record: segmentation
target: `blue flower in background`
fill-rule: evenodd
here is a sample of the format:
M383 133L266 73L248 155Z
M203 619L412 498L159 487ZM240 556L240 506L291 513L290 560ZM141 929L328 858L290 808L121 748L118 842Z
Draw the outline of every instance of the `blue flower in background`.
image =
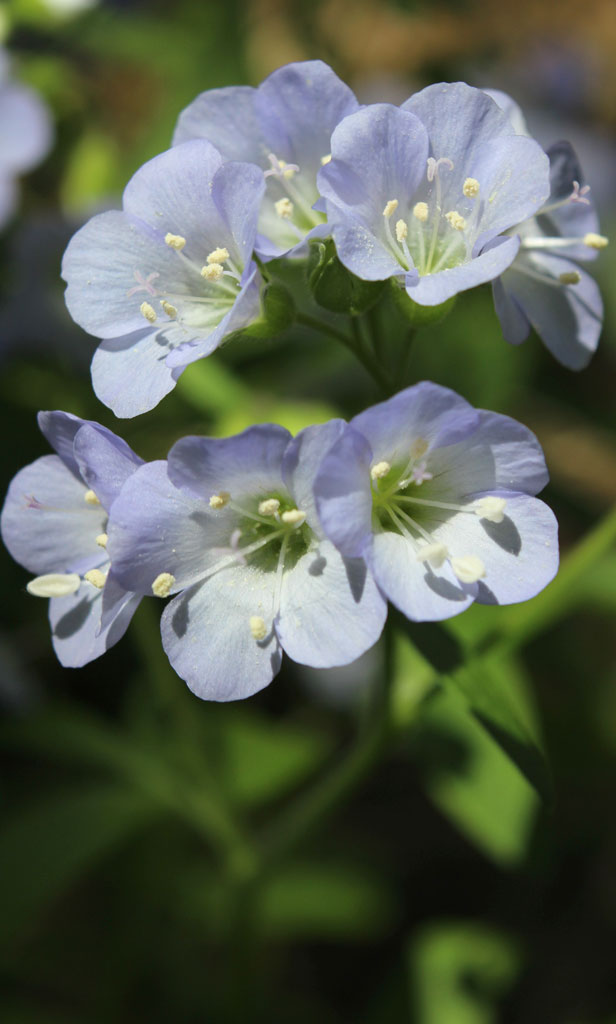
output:
M283 427L261 424L229 439L184 438L171 449L168 461L145 465L128 479L114 507L109 527L109 549L119 581L142 594L176 595L162 614L163 645L175 670L199 697L217 700L243 699L266 686L279 669L283 650L294 660L317 668L351 663L378 639L386 617L386 604L361 559L343 557L325 537L317 519L312 487L319 460L346 428L341 420L308 428L293 438Z
M514 260L520 239L502 234L537 211L549 195L549 160L535 141L515 134L509 119L485 93L461 83L430 86L397 107L383 104L371 105L346 118L333 132L331 147L332 159L321 169L318 179L339 258L355 275L366 280L398 279L413 300L422 305L438 305L457 293L498 277Z
M263 173L254 165L222 161L220 154L207 141L199 140L176 147L150 160L134 175L124 191L123 211L111 211L92 218L71 240L63 259L62 274L67 283L66 301L73 319L93 335L103 339L92 361L93 386L99 398L119 416L134 416L153 408L172 388L188 364L214 351L227 335L248 325L260 316L260 278L252 258L258 213L264 189Z
M353 93L326 64L318 60L289 64L275 71L258 87L230 87L210 90L201 94L180 115L174 137L174 144L201 137L207 139L216 146L226 160L248 161L259 165L265 171L267 186L259 220L258 252L265 257L277 256L301 248L307 237L328 232L323 226L325 216L312 208L319 197L316 182L318 171L329 158L331 133L342 118L359 108Z
M38 419L40 429L57 453L40 458L17 473L10 485L1 515L1 530L4 543L15 560L38 576L26 586L32 595L50 598L49 613L54 650L65 667L80 667L100 656L122 637L141 598L123 588L113 575L106 550L108 512L123 483L142 463L125 442L99 424L62 412L40 412Z
M552 579L558 567L557 525L551 510L534 496L549 480L542 452L534 435L518 422L498 414L474 409L454 392L425 381L356 416L325 457L315 479L316 504L324 531L346 557L364 557L382 592L411 620L439 620L458 614L476 600L488 604L505 604L530 599Z
M521 239L520 250L510 267L493 284L495 307L506 340L514 344L524 341L533 327L553 355L570 369L580 369L587 365L597 346L603 322L603 305L596 281L571 260L589 260L595 258L599 249L607 246L607 239L599 233L599 222L575 152L568 142L561 141L546 149L550 164L550 195L547 203L530 218L512 228ZM528 136L528 130L518 105L505 93L490 91L491 95L509 117L518 135Z
M9 60L5 51L0 50L0 227L7 222L17 205L17 192L16 179L19 175L32 169L46 156L52 141L52 123L48 110L39 96L30 88L11 80Z

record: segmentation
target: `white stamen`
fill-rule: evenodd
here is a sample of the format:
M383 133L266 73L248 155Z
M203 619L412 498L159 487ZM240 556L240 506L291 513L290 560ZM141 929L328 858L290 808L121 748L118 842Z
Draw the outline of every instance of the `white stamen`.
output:
M306 513L297 509L289 510L282 513L281 518L282 522L289 525L297 525L303 522L306 517Z
M398 208L399 202L397 199L392 199L387 202L385 207L383 210L383 216L388 220Z
M484 563L476 556L470 555L459 558L455 558L451 560L451 566L457 578L463 583L470 584L476 582L486 574Z
M453 210L445 213L445 218L453 229L460 231L464 230L466 227L466 219L457 211Z
M208 264L203 266L200 271L201 275L205 280L215 282L219 281L222 277L224 272L222 266L216 263Z
M209 500L210 507L217 510L226 506L230 499L230 492L222 491L217 494L212 495Z
M583 244L594 249L603 249L609 244L609 240L607 237L592 232L586 234L583 239Z
M96 544L102 548L106 548L108 540L108 533L102 533L96 536Z
M289 198L285 197L277 201L274 204L277 215L283 219L291 219L295 207Z
M427 561L435 568L440 568L449 556L448 550L444 544L440 542L433 542L435 543L425 545L420 548L416 556L418 561Z
M412 211L413 215L416 219L422 223L424 223L427 221L429 213L428 205L424 202L417 202L414 206Z
M145 301L140 304L140 312L142 315L148 322L153 323L157 320L157 315L153 307L147 302Z
M226 247L219 247L210 252L207 258L207 264L221 264L229 259L229 253Z
M88 489L84 494L84 501L89 505L96 506L100 505L100 501L96 494L92 489Z
M164 598L168 597L175 582L175 577L171 574L167 572L161 572L152 583L152 591L155 597Z
M258 506L258 511L261 516L275 516L280 508L280 501L275 498L269 498L260 502Z
M181 251L184 247L186 243L185 237L171 233L167 233L165 236L165 243L171 248L177 251Z
M568 285L574 285L578 284L581 280L581 276L579 272L575 271L571 271L569 272L565 272L560 274L558 278L561 284Z
M264 619L260 616L254 616L249 617L249 625L251 634L254 639L258 641L263 641L267 635L268 630Z
M391 464L384 460L377 463L371 468L370 474L372 480L377 480L386 476L391 471Z
M168 317L169 316L172 320L177 314L177 308L172 305L172 304L165 300L161 300L161 306Z
M97 589L103 589L107 578L107 573L95 568L95 569L90 570L84 574L84 579Z
M321 165L324 166L330 162L332 158L332 157L331 153L321 157Z
M463 185L463 193L466 197L474 198L478 195L480 188L479 180L471 177L467 177Z
M504 518L504 512L506 505L506 500L495 496L488 496L477 500L474 506L474 512L478 517L494 523L501 523Z
M79 588L81 580L78 574L74 573L68 574L51 573L37 577L26 584L26 588L29 593L34 596L47 598L68 596L76 592Z
M403 219L399 219L396 223L395 228L396 238L399 243L403 242L408 236L408 227L406 223Z

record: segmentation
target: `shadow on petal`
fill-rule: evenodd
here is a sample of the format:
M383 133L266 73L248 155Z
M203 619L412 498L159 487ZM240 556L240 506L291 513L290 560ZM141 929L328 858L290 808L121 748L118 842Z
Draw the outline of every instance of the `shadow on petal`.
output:
M481 525L489 537L504 550L509 553L516 556L520 553L522 545L521 538L517 528L514 523L509 517L505 516L501 523L494 523L487 520L481 520Z

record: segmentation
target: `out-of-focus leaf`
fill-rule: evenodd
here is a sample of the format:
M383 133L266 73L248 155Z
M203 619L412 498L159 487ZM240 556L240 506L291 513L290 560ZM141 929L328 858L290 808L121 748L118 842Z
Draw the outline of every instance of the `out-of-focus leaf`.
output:
M97 131L90 131L79 139L68 159L61 189L61 201L65 213L70 216L78 216L92 212L93 207L99 202L103 201L105 206L112 205L112 198L115 193L121 192L123 183L117 180L117 153L113 139Z
M114 786L98 785L76 791L72 789L58 794L24 810L5 824L0 835L0 903L3 909L0 918L0 950L5 950L23 935L49 907L58 896L111 850L151 823L159 813L155 805L140 794Z
M469 922L443 922L427 927L418 935L411 947L409 958L412 986L413 1018L419 1024L495 1024L500 1018L498 1004L512 984L519 969L519 956L513 942L500 932Z

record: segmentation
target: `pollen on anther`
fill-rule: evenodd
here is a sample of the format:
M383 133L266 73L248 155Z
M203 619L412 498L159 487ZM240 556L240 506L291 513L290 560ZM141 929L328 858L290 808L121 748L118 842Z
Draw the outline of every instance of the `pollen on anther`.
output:
M558 278L561 284L566 285L574 285L578 284L581 280L581 276L579 272L575 271L561 273Z
M171 233L167 233L165 236L165 243L171 248L177 251L181 251L184 247L186 243L186 240L183 236Z
M269 498L260 502L258 506L258 513L263 516L275 516L280 508L280 501L275 498Z
M410 455L414 458L419 458L427 452L429 446L427 440L423 438L417 438L410 447Z
M607 247L609 240L607 237L592 232L586 234L583 239L583 244L594 249L601 249Z
M229 252L226 247L218 247L208 254L207 259L207 264L221 264L229 259Z
M97 568L90 570L84 574L84 579L97 589L103 589L107 578L107 573Z
M321 157L321 165L324 166L330 162L332 158L332 157L331 153Z
M173 319L177 314L177 308L172 305L172 304L165 300L161 300L161 306L166 315Z
M249 617L249 626L252 637L258 641L263 641L267 635L268 630L264 619L260 616L255 616Z
M76 592L79 588L81 581L77 573L64 574L56 573L51 573L37 577L26 584L26 590L33 596L48 598L68 596Z
M390 199L386 204L383 210L383 216L388 220L398 208L399 202L397 199Z
M140 304L140 312L142 315L148 322L153 323L156 321L157 317L156 311L154 309L148 302L145 301Z
M383 460L372 466L370 473L372 480L376 480L381 479L389 473L391 469L391 464L384 460Z
M496 496L487 496L476 501L474 508L474 512L478 517L497 524L503 522L506 505L506 500Z
M288 525L298 525L304 521L306 517L306 513L298 509L292 509L282 513L281 518L282 522Z
M108 534L104 532L96 536L95 541L96 539L96 544L102 548L106 548L108 540Z
M277 215L283 219L289 219L293 216L294 206L290 199L285 197L275 202L274 204Z
M463 185L463 193L466 197L474 198L479 194L480 188L479 180L471 177L467 177Z
M209 500L209 504L212 509L220 509L226 506L230 499L230 493L225 491L220 491L220 492L211 496Z
M96 506L100 505L100 501L93 489L88 489L84 494L84 501L89 505Z
M202 277L206 280L215 282L220 280L224 272L222 266L217 263L203 265L200 272Z
M427 221L429 212L428 205L424 202L417 202L413 208L413 215L419 222L424 223Z
M175 578L171 573L165 572L161 572L153 582L151 588L154 596L161 598L165 598L169 596L171 589L175 582Z
M452 568L456 576L462 583L469 584L476 582L486 575L486 571L485 566L481 559L476 556L470 555L450 560Z
M418 551L416 556L418 561L429 562L434 568L440 568L448 557L448 551L445 545L439 541L422 546Z
M408 227L406 223L403 219L399 219L396 223L395 228L396 238L399 243L403 242L408 236Z
M454 230L463 231L466 227L466 219L457 211L453 210L445 213L445 218Z

